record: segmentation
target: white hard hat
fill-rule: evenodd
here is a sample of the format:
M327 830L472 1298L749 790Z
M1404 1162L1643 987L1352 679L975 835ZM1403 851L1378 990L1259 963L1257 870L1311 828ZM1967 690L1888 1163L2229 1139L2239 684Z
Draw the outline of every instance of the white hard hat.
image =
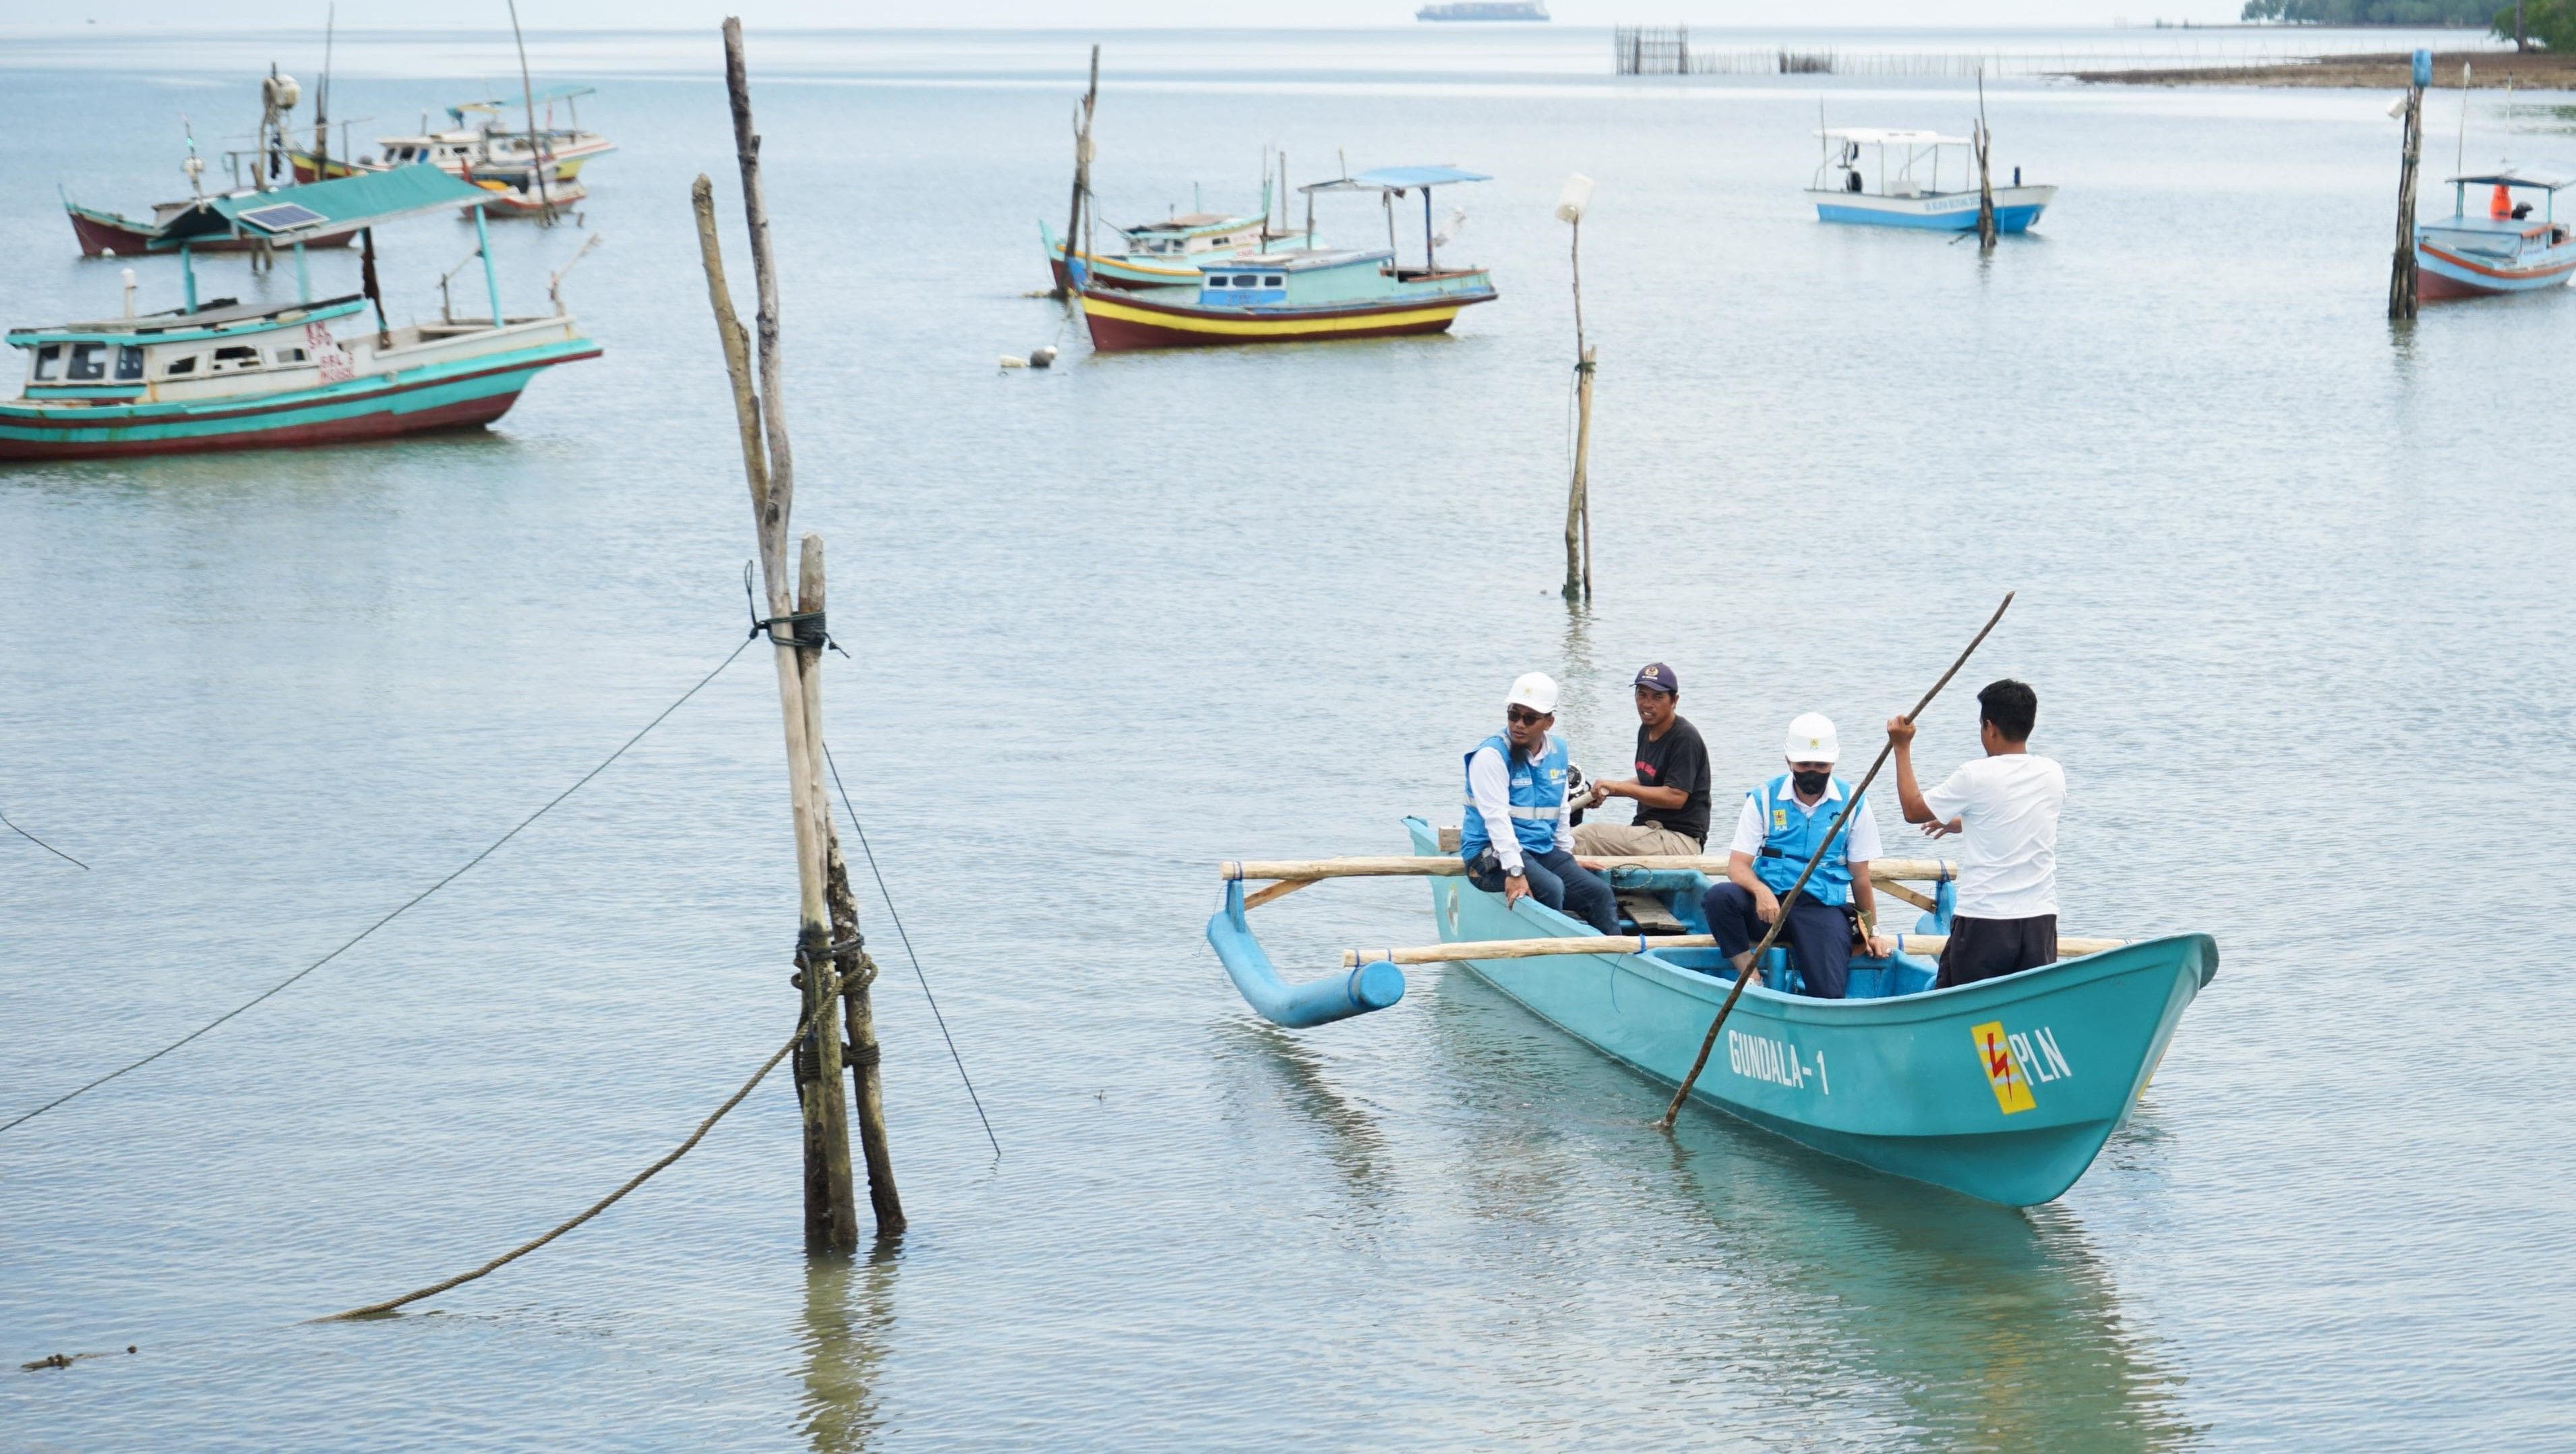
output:
M1831 764L1839 761L1839 748L1836 728L1831 720L1819 713L1807 713L1795 718L1789 726L1783 754L1789 762L1818 762Z
M1522 706L1541 715L1551 715L1557 702L1558 690L1557 682L1543 673L1533 672L1522 675L1514 682L1506 702L1506 706Z

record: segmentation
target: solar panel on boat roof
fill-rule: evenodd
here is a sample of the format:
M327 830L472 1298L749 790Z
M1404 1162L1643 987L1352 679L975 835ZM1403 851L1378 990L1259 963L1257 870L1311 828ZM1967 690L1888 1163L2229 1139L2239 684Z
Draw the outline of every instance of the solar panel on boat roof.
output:
M284 202L244 211L238 215L241 221L267 232L280 232L326 220L325 215L293 202Z

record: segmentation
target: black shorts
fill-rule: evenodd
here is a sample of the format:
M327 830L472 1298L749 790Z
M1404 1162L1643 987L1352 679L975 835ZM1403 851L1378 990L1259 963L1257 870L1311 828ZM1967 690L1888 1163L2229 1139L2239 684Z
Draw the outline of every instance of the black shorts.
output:
M2002 976L2052 963L2057 960L2057 917L2053 914L2014 919L1981 919L1955 916L1941 956L1934 988L1945 988Z

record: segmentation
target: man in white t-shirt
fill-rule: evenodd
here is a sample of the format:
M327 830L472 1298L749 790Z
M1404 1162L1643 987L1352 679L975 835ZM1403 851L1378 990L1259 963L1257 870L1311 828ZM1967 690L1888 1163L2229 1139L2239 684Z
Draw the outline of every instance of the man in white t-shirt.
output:
M1980 691L1980 735L1987 757L1964 764L1928 793L1920 791L1909 753L1916 727L1900 716L1886 727L1894 751L1899 799L1904 818L1932 836L1963 835L1955 914L1934 987L1944 988L2005 975L2056 962L2058 904L2054 874L2057 830L2065 795L2064 771L2056 761L2029 753L2026 745L2036 719L2036 695L2028 685L2005 678Z

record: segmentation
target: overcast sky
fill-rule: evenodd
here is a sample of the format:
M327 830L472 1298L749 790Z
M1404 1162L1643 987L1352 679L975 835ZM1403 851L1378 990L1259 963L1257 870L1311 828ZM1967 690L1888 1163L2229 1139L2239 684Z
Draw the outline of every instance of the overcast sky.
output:
M1222 6L1203 0L520 0L520 20L531 29L699 27L736 12L753 24L777 27L967 27L1050 28L1199 27L1225 23L1309 26L1405 25L1421 0L1301 0L1296 5ZM2140 27L2160 18L2208 23L2233 21L2239 5L2209 0L1801 0L1548 0L1558 22L1576 25L1685 22L1712 27L2104 27L2121 18ZM0 30L79 25L93 19L104 27L302 29L320 27L327 0L0 0ZM339 0L339 23L355 28L472 29L508 24L505 0L458 0L426 7L412 0Z

